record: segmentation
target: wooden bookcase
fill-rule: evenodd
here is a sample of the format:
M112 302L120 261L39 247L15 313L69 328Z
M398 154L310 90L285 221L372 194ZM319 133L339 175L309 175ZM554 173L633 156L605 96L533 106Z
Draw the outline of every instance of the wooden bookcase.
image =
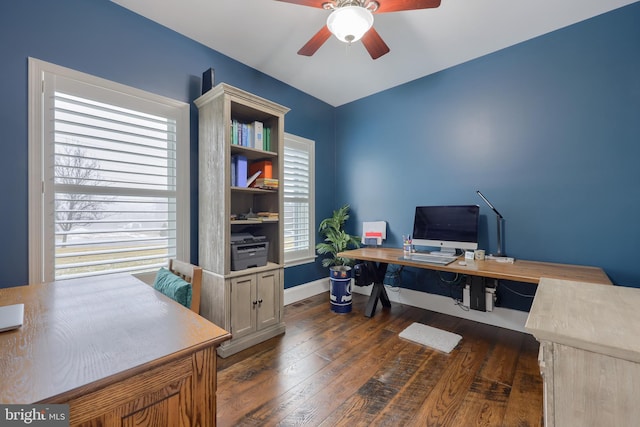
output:
M232 338L218 348L218 354L225 357L284 332L283 313L284 264L283 181L284 116L290 109L222 82L194 101L199 111L199 264L203 269L203 283L201 299L201 315L232 333ZM266 265L237 271L231 271L231 235L245 231L255 236L266 236L269 243ZM266 189L232 186L232 158L236 155L243 155L249 162L266 159L272 162L273 177L279 180L278 189ZM270 150L232 144L232 124L234 120L243 123L263 122L264 128L270 128ZM232 220L232 216L250 213L268 212L279 215L277 219L264 220L256 219Z

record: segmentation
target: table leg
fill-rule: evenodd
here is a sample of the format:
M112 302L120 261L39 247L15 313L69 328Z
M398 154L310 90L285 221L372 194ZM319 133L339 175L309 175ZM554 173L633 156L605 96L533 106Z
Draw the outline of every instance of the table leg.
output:
M372 291L365 310L365 317L372 317L375 313L378 300L381 302L383 307L391 308L391 304L384 286L384 279L387 267L387 263L376 263L368 260L365 264L369 272L374 279Z

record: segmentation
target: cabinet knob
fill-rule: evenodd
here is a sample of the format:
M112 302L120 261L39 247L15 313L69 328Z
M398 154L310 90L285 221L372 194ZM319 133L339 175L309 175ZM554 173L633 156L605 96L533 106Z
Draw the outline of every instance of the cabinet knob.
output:
M258 304L258 301L253 301L253 304L254 306Z
M257 303L262 304L263 300L261 299L257 301L259 302Z

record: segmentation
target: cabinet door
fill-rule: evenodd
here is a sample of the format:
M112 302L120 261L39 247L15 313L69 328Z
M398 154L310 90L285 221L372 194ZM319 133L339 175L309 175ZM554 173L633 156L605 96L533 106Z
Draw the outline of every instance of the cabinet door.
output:
M556 427L569 426L592 427L610 426L621 427L637 427L640 416L640 407L637 402L640 391L640 364L630 361L599 353L554 343L554 422Z
M260 329L279 323L280 315L280 306L279 302L280 296L280 270L273 270L257 274L257 294L258 300L257 323L257 328Z
M251 274L246 276L231 278L231 305L230 309L231 321L231 332L234 340L249 334L256 330L255 316L255 312L258 305L253 303L257 300L255 291L256 287L256 274Z

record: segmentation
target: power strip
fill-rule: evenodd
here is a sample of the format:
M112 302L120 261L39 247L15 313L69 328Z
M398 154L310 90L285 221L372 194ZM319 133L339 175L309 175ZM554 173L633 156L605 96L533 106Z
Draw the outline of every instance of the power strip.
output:
M486 295L485 305L486 311L489 312L493 311L495 305L496 297L496 293L495 295L496 289L494 288L485 288L485 297Z
M463 306L467 307L468 309L470 306L470 288L467 284L463 290Z

